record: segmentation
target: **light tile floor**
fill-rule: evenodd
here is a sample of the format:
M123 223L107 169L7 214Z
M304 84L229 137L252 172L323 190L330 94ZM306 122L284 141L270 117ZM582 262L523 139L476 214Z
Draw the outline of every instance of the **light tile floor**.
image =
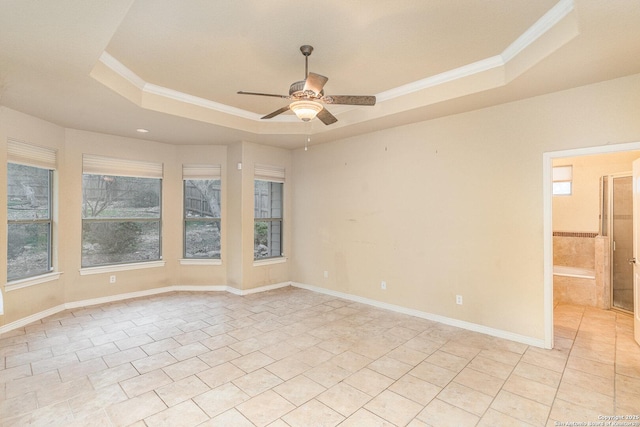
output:
M300 289L288 288L242 297L224 293L174 293L66 311L0 336L0 425L95 426L305 426L521 426L525 425L554 426L559 422L598 422L602 416L640 415L640 348L633 340L631 316L584 307L560 305L555 308L555 350L545 350Z

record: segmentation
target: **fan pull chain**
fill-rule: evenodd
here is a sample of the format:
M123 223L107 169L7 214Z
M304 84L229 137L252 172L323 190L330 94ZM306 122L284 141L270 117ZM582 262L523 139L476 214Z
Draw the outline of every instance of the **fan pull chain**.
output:
M310 144L311 140L310 135L311 137L311 133L312 127L310 122L308 122L306 123L307 133L307 137L305 141L304 151L308 151L308 144Z

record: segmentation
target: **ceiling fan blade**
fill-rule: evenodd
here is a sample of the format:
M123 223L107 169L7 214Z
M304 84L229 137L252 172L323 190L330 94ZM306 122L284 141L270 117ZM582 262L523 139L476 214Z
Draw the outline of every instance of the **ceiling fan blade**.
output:
M313 91L316 95L321 93L322 89L328 80L328 78L324 76L310 72L305 80L304 91Z
M328 95L322 97L321 101L328 104L334 104L357 105L365 105L370 106L375 105L376 101L376 96L366 96L344 95Z
M317 118L319 118L325 125L329 125L334 123L337 122L337 118L330 113L326 108L324 108L317 114Z
M289 110L290 109L289 105L286 106L281 108L261 118L262 119L270 119Z
M290 96L281 95L275 94L259 93L253 92L239 91L236 93L246 95L252 95L265 96L281 98L286 99L290 99Z

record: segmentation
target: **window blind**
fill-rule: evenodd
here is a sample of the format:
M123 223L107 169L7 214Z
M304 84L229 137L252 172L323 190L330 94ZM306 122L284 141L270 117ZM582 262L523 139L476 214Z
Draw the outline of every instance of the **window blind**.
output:
M265 165L261 165L255 164L254 177L256 180L260 180L276 182L285 182L285 169L282 167Z
M557 166L553 167L552 172L552 177L554 182L561 181L572 181L572 166Z
M132 160L119 159L95 155L83 154L83 174L106 175L113 175L146 178L163 178L163 167L162 163L157 163Z
M183 164L183 180L196 179L221 179L221 165L194 164Z
M9 162L55 170L57 166L57 150L45 147L37 146L11 139L8 139L7 144L7 157Z

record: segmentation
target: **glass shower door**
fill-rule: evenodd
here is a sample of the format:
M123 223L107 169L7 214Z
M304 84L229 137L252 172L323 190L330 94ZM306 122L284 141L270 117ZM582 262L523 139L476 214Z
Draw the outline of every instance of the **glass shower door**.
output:
M612 307L631 312L633 311L633 266L629 261L633 256L633 205L632 192L633 178L629 176L612 178L612 195L610 203L612 204L611 226L612 252L611 266L612 270Z

